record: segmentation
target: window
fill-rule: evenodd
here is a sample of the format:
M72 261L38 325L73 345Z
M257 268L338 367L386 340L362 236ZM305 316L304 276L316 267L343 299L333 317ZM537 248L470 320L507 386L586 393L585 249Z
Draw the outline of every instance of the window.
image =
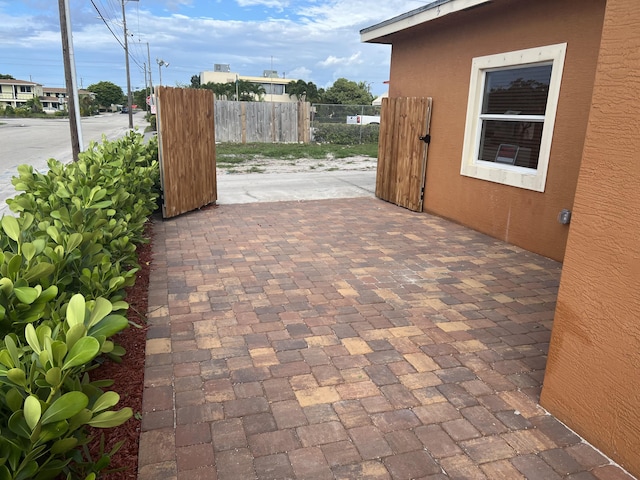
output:
M283 95L285 92L285 85L281 84L267 83L260 84L264 89L267 95L271 94L276 95Z
M20 92L23 93L29 93L33 90L31 90L31 86L20 86Z
M472 63L472 67L461 171L462 175L540 192L544 192L556 111L566 48L566 43L475 58Z

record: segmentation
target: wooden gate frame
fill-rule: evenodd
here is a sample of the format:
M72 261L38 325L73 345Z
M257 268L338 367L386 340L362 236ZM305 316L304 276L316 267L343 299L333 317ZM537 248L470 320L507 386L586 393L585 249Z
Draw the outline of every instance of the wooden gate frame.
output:
M169 218L201 207L216 202L217 197L215 142L214 101L213 91L203 89L188 89L160 87L156 89L157 97L157 122L161 183L163 204L162 213L164 218Z
M414 211L422 212L425 186L428 146L430 139L430 129L432 102L432 97L397 97L382 99L381 125L378 154L378 163L376 181L376 197Z

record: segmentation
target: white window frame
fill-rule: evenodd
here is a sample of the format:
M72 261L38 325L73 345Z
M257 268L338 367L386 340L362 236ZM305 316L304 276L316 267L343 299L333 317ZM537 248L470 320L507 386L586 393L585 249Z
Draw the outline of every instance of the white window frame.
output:
M474 58L472 64L461 168L461 175L544 193L553 133L567 43L551 45ZM537 64L552 64L552 69L545 114L542 119L538 118L535 120L544 122L537 168L535 169L479 160L478 156L481 137L482 122L480 119L487 71L500 70L536 65Z

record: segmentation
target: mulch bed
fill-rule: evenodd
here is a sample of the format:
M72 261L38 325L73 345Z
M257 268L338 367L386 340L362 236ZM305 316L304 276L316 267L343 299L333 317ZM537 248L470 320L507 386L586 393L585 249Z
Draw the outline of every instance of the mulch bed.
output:
M112 458L108 470L118 470L99 477L108 480L129 480L137 478L139 437L141 428L141 420L145 357L146 333L147 329L145 315L147 311L149 275L152 256L152 225L148 223L145 230L145 236L150 242L137 246L139 268L135 285L126 289L126 300L129 304L128 320L143 328L129 327L119 334L113 340L127 350L122 363L108 361L90 374L91 380L108 379L114 380L114 384L108 389L117 392L120 396L120 401L114 409L130 407L135 415L121 426L107 429L91 429L90 433L95 437L88 448L94 460L99 458L101 436L104 435L104 452L109 452L117 442L124 441L123 445Z

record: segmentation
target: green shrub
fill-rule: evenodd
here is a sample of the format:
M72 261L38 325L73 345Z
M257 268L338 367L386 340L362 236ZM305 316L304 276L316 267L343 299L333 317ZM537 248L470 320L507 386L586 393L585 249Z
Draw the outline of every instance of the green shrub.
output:
M362 125L355 125L340 123L322 123L315 126L314 136L314 140L319 143L328 143L346 145L350 145L363 143L378 143L379 133L379 125L374 124Z
M99 356L121 357L125 352L110 339L128 326L124 288L133 284L137 267L136 244L142 242L144 224L155 208L159 189L159 176L156 139L144 144L142 135L133 132L118 141L95 143L74 163L65 165L50 159L48 173L37 173L29 166L20 166L12 182L20 194L6 202L19 218L4 216L0 221L0 454L0 479L48 479L63 474L70 478L92 478L108 465L110 453L106 453L95 462L84 457L81 449L88 441L87 426L107 428L121 424L131 416L131 410L110 411L118 402L118 393L102 391L111 381L91 382L88 374Z

